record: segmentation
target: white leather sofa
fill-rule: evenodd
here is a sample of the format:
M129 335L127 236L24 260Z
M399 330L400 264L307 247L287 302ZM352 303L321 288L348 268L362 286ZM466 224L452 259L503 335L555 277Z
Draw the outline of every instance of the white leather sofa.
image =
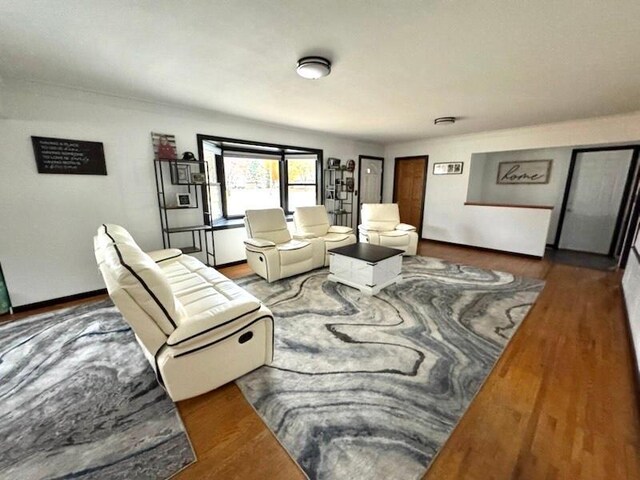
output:
M296 232L293 238L300 239L313 239L317 238L321 239L324 245L324 266L328 266L330 257L328 253L330 249L348 245L356 243L356 238L352 228L344 226L331 226L328 217L326 209L322 204L318 206L300 207L296 208L293 216Z
M100 227L94 239L95 257L111 298L133 331L146 357L155 371L158 379L174 401L196 396L216 388L265 364L271 363L273 355L273 317L270 311L257 299L215 270L175 248L144 253L126 230L120 226L107 224Z
M271 282L324 266L324 243L319 239L294 239L287 227L284 211L280 208L246 210L244 222L248 237L245 241L245 247L248 264L256 274Z
M417 249L418 235L414 226L402 223L400 221L399 209L397 204L363 204L361 211L361 219L362 223L358 226L360 242L375 244L404 250L404 255L416 255Z

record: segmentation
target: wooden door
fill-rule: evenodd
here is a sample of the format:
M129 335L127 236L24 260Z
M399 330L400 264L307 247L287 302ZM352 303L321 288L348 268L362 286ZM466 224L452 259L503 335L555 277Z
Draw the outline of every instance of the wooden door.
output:
M399 204L400 218L401 222L416 226L419 235L421 235L422 229L427 170L428 156L420 156L418 157L410 157L396 158L395 166L394 185L394 202Z

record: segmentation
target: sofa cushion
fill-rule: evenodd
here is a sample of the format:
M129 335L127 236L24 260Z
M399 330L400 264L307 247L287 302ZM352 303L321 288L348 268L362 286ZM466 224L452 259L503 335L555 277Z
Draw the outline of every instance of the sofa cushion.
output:
M273 208L275 209L246 210L245 223L249 238L257 238L270 241L277 244L287 242L291 239L291 235L287 227L284 212L281 208Z
M301 240L291 240L289 242L277 245L277 249L280 255L280 262L282 266L298 263L312 258L312 247L310 242Z
M135 245L114 242L103 249L103 256L105 264L110 270L117 284L128 293L131 297L153 320L164 333L168 335L172 333L185 315L184 309L177 300L167 279L158 265L146 254Z
M177 328L171 335L167 343L172 346L195 339L223 328L227 325L239 321L244 317L259 310L261 304L259 300L215 270L206 266L192 257L184 255L174 260L161 263L160 268L165 275L173 292L183 307L186 315L181 318Z
M330 225L327 212L324 206L320 205L319 206L301 207L296 208L294 215L294 221L297 233L302 235L307 234L311 234L317 237L324 235L328 230Z
M362 224L364 228L369 230L384 231L394 230L396 226L400 223L399 209L397 204L363 204L361 213L362 215Z

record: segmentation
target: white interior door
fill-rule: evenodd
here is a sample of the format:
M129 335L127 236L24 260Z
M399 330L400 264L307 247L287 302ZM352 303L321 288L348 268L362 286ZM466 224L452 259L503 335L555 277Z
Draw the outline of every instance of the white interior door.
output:
M603 254L608 254L611 244L633 153L631 150L619 150L582 152L577 155L564 219L559 247L565 249Z
M383 162L384 161L366 158L362 158L360 171L361 175L360 184L360 203L381 203L382 200L381 195Z
M384 160L368 158L361 158L359 185L358 216L358 223L360 218L361 205L365 203L382 203L382 186L383 168Z

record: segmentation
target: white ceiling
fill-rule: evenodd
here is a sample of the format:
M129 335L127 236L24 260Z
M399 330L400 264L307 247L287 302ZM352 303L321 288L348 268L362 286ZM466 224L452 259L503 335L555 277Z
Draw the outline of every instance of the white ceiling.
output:
M491 1L465 0L278 0L176 1L84 0L45 1L1 0L0 5L0 76L69 86L128 97L214 110L274 123L329 132L379 142L387 142L513 127L640 110L640 0L515 0ZM325 55L334 62L331 76L317 81L302 80L294 71L297 58L311 54ZM461 118L454 126L433 126L434 117L453 115Z

